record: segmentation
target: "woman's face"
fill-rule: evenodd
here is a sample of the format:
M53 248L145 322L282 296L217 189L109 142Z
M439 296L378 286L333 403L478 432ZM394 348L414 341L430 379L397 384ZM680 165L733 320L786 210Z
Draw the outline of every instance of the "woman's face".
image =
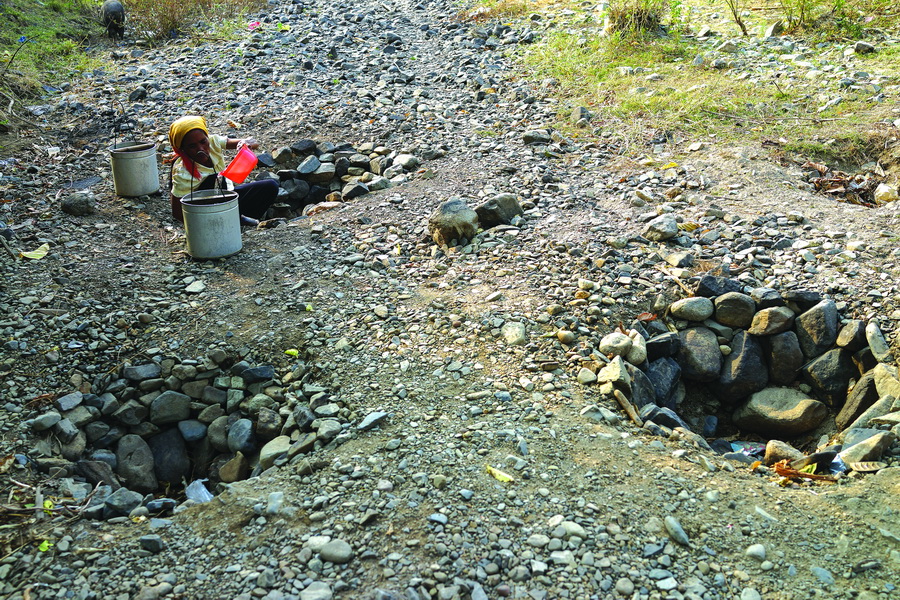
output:
M209 139L206 133L200 129L193 129L185 135L182 141L180 149L183 154L189 159L197 163L212 167L212 160L209 153L210 149Z

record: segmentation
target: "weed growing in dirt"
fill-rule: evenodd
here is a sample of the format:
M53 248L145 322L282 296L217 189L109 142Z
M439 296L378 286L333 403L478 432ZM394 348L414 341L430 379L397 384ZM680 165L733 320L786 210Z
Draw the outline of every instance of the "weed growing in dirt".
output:
M128 6L130 26L142 36L152 39L165 39L182 35L192 28L198 21L209 20L219 24L224 23L231 25L253 8L257 8L265 3L260 0L129 0Z
M746 24L743 17L744 5L744 0L724 0L734 21L739 27L743 35L747 37L748 33Z
M462 15L466 18L478 20L488 20L501 18L503 19L508 18L523 17L544 2L529 2L525 0L484 0L475 8L467 11Z

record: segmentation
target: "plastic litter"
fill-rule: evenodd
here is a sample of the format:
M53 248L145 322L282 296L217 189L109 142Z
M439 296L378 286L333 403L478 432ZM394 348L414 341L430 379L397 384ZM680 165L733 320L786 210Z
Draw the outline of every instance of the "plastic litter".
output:
M828 465L827 469L830 474L835 475L846 472L848 469L848 467L839 456L835 456L834 460Z
M207 489L203 483L209 480L205 479L202 479L200 480L195 480L188 485L185 491L187 498L197 503L203 503L211 501L214 497Z
M762 457L765 453L765 444L754 442L748 442L739 441L735 442L731 442L731 447L735 452L739 452L748 456L757 456Z

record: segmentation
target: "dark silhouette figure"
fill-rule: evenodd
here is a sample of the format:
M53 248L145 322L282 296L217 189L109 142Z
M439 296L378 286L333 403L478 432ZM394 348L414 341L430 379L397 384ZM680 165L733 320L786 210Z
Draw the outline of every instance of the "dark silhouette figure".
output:
M124 39L125 23L126 18L124 6L119 0L105 0L100 9L100 17L102 25L105 27L110 38L115 39Z

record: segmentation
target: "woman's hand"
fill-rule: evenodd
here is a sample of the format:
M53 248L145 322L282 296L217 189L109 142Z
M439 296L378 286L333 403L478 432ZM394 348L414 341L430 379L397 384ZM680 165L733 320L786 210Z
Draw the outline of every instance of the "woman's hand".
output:
M252 137L248 137L243 139L238 142L238 147L239 149L242 145L246 145L249 149L254 150L259 147L259 143Z

